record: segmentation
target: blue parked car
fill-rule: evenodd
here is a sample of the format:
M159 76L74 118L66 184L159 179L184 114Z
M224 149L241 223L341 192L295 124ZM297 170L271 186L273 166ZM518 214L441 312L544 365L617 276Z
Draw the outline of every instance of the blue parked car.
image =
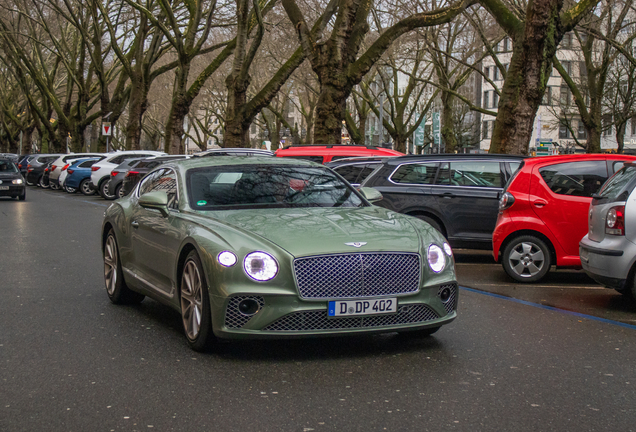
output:
M85 195L93 195L96 191L90 189L91 173L91 168L94 163L98 162L102 158L84 158L74 161L67 169L67 176L65 180L65 187L72 188L76 190L78 189Z

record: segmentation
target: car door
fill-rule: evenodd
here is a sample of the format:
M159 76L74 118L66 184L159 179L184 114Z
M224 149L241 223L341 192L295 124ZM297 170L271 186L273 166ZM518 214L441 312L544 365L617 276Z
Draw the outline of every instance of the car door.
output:
M170 297L175 293L176 285L173 279L176 257L181 241L181 233L178 220L178 197L177 176L171 168L161 168L152 172L142 180L139 190L139 196L149 192L158 191L164 191L168 194L169 208L168 216L164 217L159 210L143 208L136 203L132 214L131 221L132 242L135 267L138 273L138 278L152 289Z
M591 159L560 163L548 163L534 166L531 180L529 201L534 212L548 228L567 256L579 256L579 242L588 230L588 211L592 194L596 193L608 178L608 171L605 158L601 156L597 159Z
M380 191L383 195L383 199L377 203L380 206L402 213L419 213L424 212L431 213L437 216L439 213L435 199L431 194L431 186L434 184L440 162L410 162L399 165L393 172L388 175L388 180L377 181L370 185Z
M445 221L448 238L463 241L475 241L489 243L496 224L498 212L498 201L502 191L505 177L502 164L496 160L475 159L445 162L441 164L439 174L431 192L437 199L438 207Z

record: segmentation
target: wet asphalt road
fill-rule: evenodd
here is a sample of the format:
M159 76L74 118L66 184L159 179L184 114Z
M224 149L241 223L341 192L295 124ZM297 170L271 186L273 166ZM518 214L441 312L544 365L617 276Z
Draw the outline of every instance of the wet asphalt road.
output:
M181 332L179 314L149 299L136 308L110 305L103 288L99 233L106 202L98 198L29 188L26 202L0 200L0 431L120 431L145 430L168 431L333 431L352 430L565 431L636 430L636 327L630 325L636 309L612 291L600 288L579 271L557 271L541 285L524 286L513 284L487 254L457 252L459 282L474 289L460 291L459 318L428 339L410 339L393 334L374 336L286 341L231 342L204 356L188 349Z

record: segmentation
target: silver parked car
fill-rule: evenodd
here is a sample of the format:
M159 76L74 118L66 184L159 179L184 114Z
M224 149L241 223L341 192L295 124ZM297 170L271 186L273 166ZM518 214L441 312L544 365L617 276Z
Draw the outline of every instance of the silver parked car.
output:
M588 233L580 242L579 249L582 266L586 273L596 281L606 287L615 289L624 295L636 298L636 275L634 271L636 256L636 163L626 163L621 169L604 184L599 193L595 194L589 208Z

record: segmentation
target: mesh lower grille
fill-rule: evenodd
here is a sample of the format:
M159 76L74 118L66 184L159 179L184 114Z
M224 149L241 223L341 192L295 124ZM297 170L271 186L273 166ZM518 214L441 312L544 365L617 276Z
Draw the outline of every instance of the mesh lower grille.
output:
M259 310L263 308L264 304L264 298L260 296L235 296L229 301L225 316L225 325L227 328L234 329L242 328L255 315L247 316L240 312L238 306L241 301L248 299L258 302L259 306Z
M294 261L294 270L301 298L309 299L354 298L390 295L414 293L418 291L420 278L420 258L418 254L396 253L358 253L299 258Z
M457 297L458 288L456 284L448 284L440 286L438 293L438 297L442 290L446 288L450 289L451 294L448 300L444 303L444 307L447 313L448 314L452 313L457 307L457 303L458 295Z
M423 304L408 305L401 306L396 314L379 315L363 317L335 318L329 318L326 310L296 312L282 317L262 330L266 331L281 331L285 332L302 331L312 331L344 329L370 328L384 326L425 322L439 318L438 314L428 306Z

